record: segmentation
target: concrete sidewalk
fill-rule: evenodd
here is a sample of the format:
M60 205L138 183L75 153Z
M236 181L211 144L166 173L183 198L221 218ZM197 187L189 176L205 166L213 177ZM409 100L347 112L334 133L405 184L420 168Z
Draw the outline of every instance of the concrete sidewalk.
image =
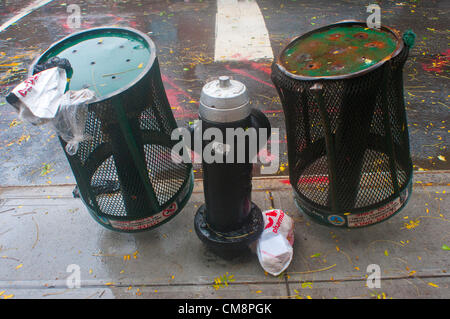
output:
M103 228L91 218L81 201L72 197L73 185L29 187L0 187L0 293L3 298L403 298L450 298L450 253L446 247L450 246L449 210L450 171L415 172L414 190L411 200L403 211L383 223L366 228L350 230L321 226L299 213L293 202L291 188L286 183L287 177L254 179L253 199L261 209L281 208L296 220L294 258L286 273L278 277L267 276L260 266L256 256L243 256L233 261L225 261L208 252L193 231L193 218L196 210L203 201L202 181L196 181L193 195L184 210L170 222L152 231L135 234L116 233ZM379 264L382 273L381 288L372 290L366 287L367 268L368 264ZM71 273L66 271L71 264L79 265L81 273L81 289L67 289L66 280ZM221 287L214 286L215 279L224 275L229 277L229 285Z

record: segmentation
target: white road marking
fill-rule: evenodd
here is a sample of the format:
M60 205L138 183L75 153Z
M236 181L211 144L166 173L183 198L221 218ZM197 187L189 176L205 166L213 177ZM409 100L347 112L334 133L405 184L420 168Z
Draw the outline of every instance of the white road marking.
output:
M273 52L269 38L269 34L259 7L255 0L217 0L216 30L215 49L215 61L251 60L266 59L273 59Z
M55 0L36 0L31 3L31 4L19 11L20 12L0 26L0 32L4 31L5 30L13 24L20 20L21 19L35 10Z

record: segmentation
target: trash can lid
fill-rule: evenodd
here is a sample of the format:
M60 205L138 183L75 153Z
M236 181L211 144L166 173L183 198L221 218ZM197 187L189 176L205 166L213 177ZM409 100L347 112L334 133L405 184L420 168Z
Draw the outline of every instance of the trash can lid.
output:
M151 67L155 58L155 46L149 37L139 31L129 28L107 28L89 29L69 36L54 44L40 56L35 63L42 63L55 56L68 59L73 69L73 74L70 80L69 90L77 90L88 88L96 93L99 101L119 93L130 87L145 75Z
M366 72L379 66L400 52L403 47L403 42L397 32L383 26L379 29L368 28L365 22L351 21L344 21L314 30L296 38L288 44L282 52L278 60L278 66L291 77L300 79L311 80L322 78L343 78L358 75Z

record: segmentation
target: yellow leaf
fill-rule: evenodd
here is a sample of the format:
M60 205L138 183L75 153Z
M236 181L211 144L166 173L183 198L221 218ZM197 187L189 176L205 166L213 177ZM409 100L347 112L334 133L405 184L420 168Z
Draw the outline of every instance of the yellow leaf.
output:
M14 63L4 64L0 65L0 67L11 67L20 65L22 63L15 62Z
M143 63L139 64L138 68L141 69L143 67Z
M19 264L18 267L17 265L15 269L20 269L23 265L24 264Z
M439 160L444 161L446 161L446 158L442 155L438 155L440 156L437 156Z
M387 250L385 250L384 254L387 256L389 256L389 254Z
M429 282L428 285L436 288L439 288L439 286L431 282Z
M12 294L8 295L3 295L4 300L5 299L9 299L15 296L13 295L15 294Z

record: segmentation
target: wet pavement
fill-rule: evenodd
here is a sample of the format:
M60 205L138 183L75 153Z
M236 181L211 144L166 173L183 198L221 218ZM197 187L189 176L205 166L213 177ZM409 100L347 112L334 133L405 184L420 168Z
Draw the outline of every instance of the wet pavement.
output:
M214 255L203 246L193 230L193 216L204 200L201 180L196 180L193 194L183 211L172 221L150 232L130 234L112 232L95 223L80 200L73 197L74 179L55 133L47 126L36 127L19 121L17 113L4 102L3 96L27 74L30 63L52 43L75 31L67 23L67 7L70 2L55 0L30 13L0 33L0 208L0 291L3 298L294 298L448 298L450 294L448 244L449 160L448 144L449 98L448 87L449 53L448 44L450 3L446 1L401 1L382 4L382 23L402 31L412 28L417 35L416 44L405 66L404 80L412 153L415 169L412 198L406 207L396 216L380 224L362 229L329 228L318 224L298 212L286 176L259 177L253 180L252 198L261 209L281 208L295 220L294 259L285 273L278 277L265 274L255 255L243 256L233 261L226 261ZM156 44L166 92L179 125L183 126L197 117L200 89L210 76L229 74L247 85L254 104L268 116L273 127L280 127L281 167L277 175L286 175L286 146L283 114L278 96L270 79L270 60L253 60L243 55L233 62L215 61L216 1L154 1L91 0L76 2L82 9L81 29L109 25L132 27L149 34ZM365 6L359 1L268 1L257 0L267 28L274 56L278 55L290 38L318 27L345 19L366 19ZM0 25L12 18L32 1L1 1L0 6ZM380 264L383 279L381 289L368 289L366 282L369 264ZM71 270L70 265L80 266L82 289L68 289L67 283ZM231 280L227 287L214 281L225 276ZM202 175L200 169L196 167L197 177Z
M92 0L75 2L81 7L81 26L79 30L100 26L117 26L132 27L149 34L156 46L165 88L175 116L181 127L197 117L200 90L209 77L224 74L230 75L248 85L252 102L268 116L273 127L280 127L280 161L282 167L277 174L287 175L283 168L287 161L284 119L278 95L270 79L271 60L252 60L244 55L232 62L214 60L217 1L109 1ZM55 0L30 13L0 33L0 88L2 95L0 102L0 185L29 185L74 183L73 176L54 132L46 126L36 127L20 121L15 111L4 102L3 96L16 84L26 76L30 63L52 43L77 30L69 28L67 8L70 2ZM448 45L450 3L446 1L399 1L382 4L382 23L402 31L412 29L417 35L416 43L405 66L404 73L405 98L407 109L412 155L416 170L440 170L449 169L449 97L448 88L450 51ZM274 56L279 54L290 38L321 26L345 19L365 20L368 15L364 5L359 1L269 1L257 0L267 28ZM0 5L0 22L4 23L22 8L28 5L29 1L3 1ZM197 176L201 175L200 167L196 167Z
M132 234L113 232L102 227L88 214L82 202L72 197L73 185L55 186L0 187L0 264L0 298L35 298L39 299L64 298L96 299L117 298L183 298L309 299L336 298L355 299L450 298L448 210L450 189L447 183L450 173L418 172L415 176L412 198L406 207L397 215L382 223L365 228L349 229L320 225L299 212L294 203L290 186L280 182L282 178L259 178L253 180L252 199L263 211L275 207L283 209L295 222L293 259L284 273L278 276L272 276L264 272L255 254L243 254L232 260L220 258L205 247L195 233L193 222L195 212L204 201L202 182L196 181L192 196L183 211L171 221L151 231ZM379 265L381 278L379 288L368 286L369 265ZM81 286L77 289L69 288L78 273Z

